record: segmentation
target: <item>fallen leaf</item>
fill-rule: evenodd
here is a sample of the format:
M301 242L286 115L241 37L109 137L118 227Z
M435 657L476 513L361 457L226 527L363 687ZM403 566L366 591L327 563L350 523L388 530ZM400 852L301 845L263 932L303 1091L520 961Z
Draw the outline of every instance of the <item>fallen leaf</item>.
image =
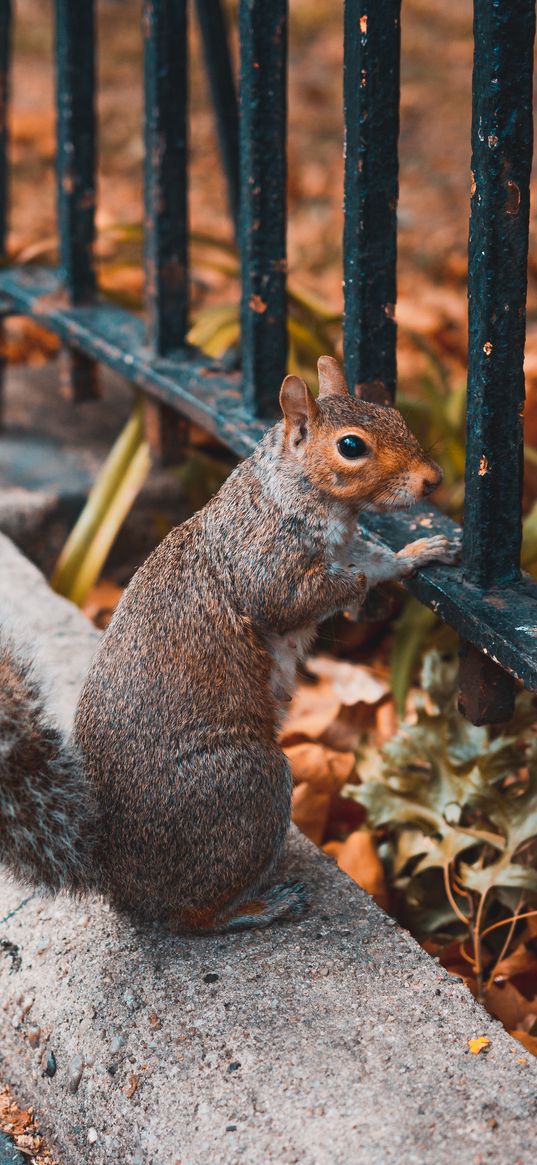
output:
M353 752L347 751L342 752L329 748L322 744L311 742L304 742L294 745L287 746L284 750L290 762L294 780L298 783L307 782L320 791L331 793L337 793L350 778L355 768L355 756Z
M523 1031L518 1030L510 1031L510 1035L522 1044L532 1055L537 1056L537 1036L532 1036ZM522 1059L516 1062L523 1062Z
M294 788L292 799L292 820L302 833L317 845L321 845L325 832L330 808L331 798L329 794L318 792L307 782L303 782Z
M129 1077L128 1084L125 1090L125 1094L130 1100L138 1088L139 1081L139 1077L136 1073L132 1073Z
M477 1055L484 1051L487 1051L491 1044L491 1040L487 1037L483 1036L481 1037L468 1039L468 1046L471 1053Z
M487 989L485 1002L488 1010L502 1022L509 1031L522 1028L523 1022L529 1015L534 1016L537 1010L537 1000L529 1000L510 982L505 982L499 985L493 984Z
M382 863L379 857L372 834L366 830L356 830L343 842L332 841L323 846L324 851L335 858L340 869L371 895L380 906L387 908L388 896Z
M341 706L341 701L336 697L331 683L326 680L315 684L299 684L292 699L280 736L283 746L302 739L317 740L336 718Z
M293 793L292 816L294 822L303 833L316 844L320 845L323 840L331 804L332 796L338 793L355 769L355 757L353 752L338 752L318 743L305 742L289 746L284 750L290 762L295 784Z
M516 976L529 972L536 976L536 984L537 982L537 956L524 942L520 942L509 955L503 958L496 966L494 970L494 977L493 982L496 984L511 979Z
M359 703L376 704L389 693L389 685L369 668L359 664L336 660L327 656L321 655L308 658L307 665L308 671L322 679L330 680L334 694L339 698L342 704L349 706Z

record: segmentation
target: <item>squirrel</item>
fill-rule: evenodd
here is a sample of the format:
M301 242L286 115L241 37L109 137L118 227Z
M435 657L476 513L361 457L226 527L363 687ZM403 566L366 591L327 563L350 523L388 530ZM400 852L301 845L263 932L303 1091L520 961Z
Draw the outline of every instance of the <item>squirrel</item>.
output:
M338 362L324 355L318 362L319 392L316 399L302 378L289 374L279 392L283 419L275 424L202 510L171 532L142 565L126 589L100 644L79 698L72 735L66 739L47 722L44 703L30 666L6 640L0 655L0 857L18 877L51 890L96 891L135 921L160 924L172 932L234 931L300 917L309 903L308 889L299 881L278 882L277 873L289 831L292 783L289 763L276 742L280 719L293 690L297 663L305 658L319 622L340 611L360 608L369 587L382 581L403 579L428 562L456 562L459 547L440 534L413 542L397 553L368 544L357 526L360 511L404 509L440 485L442 470L421 447L398 410L352 397Z

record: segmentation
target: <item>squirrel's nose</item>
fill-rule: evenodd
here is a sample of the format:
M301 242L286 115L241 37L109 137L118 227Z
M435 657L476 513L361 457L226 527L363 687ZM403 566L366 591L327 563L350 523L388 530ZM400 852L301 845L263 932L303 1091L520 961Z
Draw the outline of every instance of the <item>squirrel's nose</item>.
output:
M423 496L427 496L434 492L440 485L443 479L443 471L437 466L431 469L426 477L423 478L422 489Z

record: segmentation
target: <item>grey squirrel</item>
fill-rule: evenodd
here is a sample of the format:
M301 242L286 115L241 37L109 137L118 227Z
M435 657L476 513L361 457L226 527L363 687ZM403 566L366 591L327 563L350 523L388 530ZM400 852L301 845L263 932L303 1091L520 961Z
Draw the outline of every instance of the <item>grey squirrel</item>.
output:
M428 561L455 562L458 548L441 535L418 540L396 554L373 546L360 536L356 518L363 509L391 510L404 507L434 491L443 475L395 409L352 398L336 360L320 358L318 400L299 376L286 376L279 396L284 419L272 427L248 459L238 466L206 507L167 536L132 578L102 639L80 697L72 737L67 741L48 724L30 666L5 642L0 657L0 857L17 876L50 889L95 890L134 919L160 923L174 932L244 929L302 915L309 895L300 882L278 883L276 875L290 825L291 777L288 762L276 743L279 720L293 689L297 662L305 657L319 621L343 609L360 608L368 587L383 580L404 578Z

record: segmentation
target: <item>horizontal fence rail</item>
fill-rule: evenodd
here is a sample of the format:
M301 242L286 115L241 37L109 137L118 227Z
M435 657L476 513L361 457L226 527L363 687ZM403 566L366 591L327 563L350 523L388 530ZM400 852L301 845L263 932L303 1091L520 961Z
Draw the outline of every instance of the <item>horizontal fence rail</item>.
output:
M173 455L181 417L195 421L240 456L249 454L277 411L278 388L287 366L286 247L287 0L239 0L240 77L236 88L222 0L195 0L241 266L241 368L233 371L186 345L189 319L187 24L187 0L143 0L145 181L144 185L145 321L98 296L93 263L96 143L93 0L56 0L57 147L59 268L7 266L0 270L0 316L30 315L60 337L69 355L72 392L77 400L96 394L95 369L102 363L117 370L146 395L150 427L161 452ZM463 561L460 570L438 566L420 571L407 588L459 632L463 642L461 673L463 711L476 722L505 719L512 706L515 676L537 691L537 583L520 575L523 373L532 125L531 89L534 28L534 0L475 0L471 215L469 249L469 361L466 496ZM396 384L396 270L400 48L400 0L345 0L344 59L345 178L344 185L344 359L350 389L369 399L392 401ZM457 533L454 523L430 507L401 514L363 516L371 539L395 549L430 532ZM5 250L9 65L12 20L10 0L0 0L0 244Z

